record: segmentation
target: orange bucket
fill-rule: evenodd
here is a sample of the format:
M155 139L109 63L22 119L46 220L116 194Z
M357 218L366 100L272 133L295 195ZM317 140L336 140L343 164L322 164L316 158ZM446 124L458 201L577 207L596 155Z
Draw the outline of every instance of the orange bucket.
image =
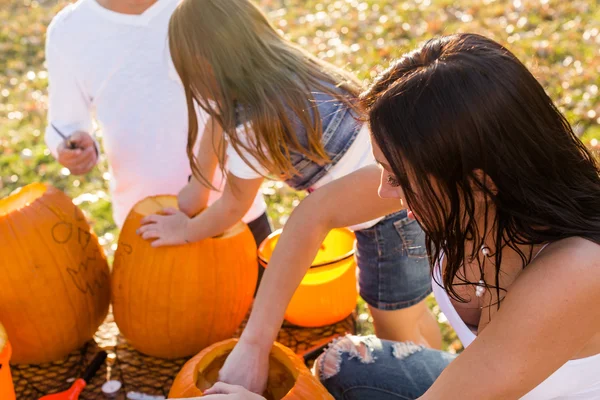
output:
M358 295L356 281L356 263L354 257L355 234L347 228L332 229L323 242L311 266L291 300L286 311L285 318L290 323L303 327L320 327L336 323L347 317L355 308ZM262 242L258 250L259 262L266 268L281 234L279 229Z
M11 357L12 351L11 345L7 340L6 333L1 323L0 325L0 399L5 400L15 400L15 395L13 383L10 370L9 362Z

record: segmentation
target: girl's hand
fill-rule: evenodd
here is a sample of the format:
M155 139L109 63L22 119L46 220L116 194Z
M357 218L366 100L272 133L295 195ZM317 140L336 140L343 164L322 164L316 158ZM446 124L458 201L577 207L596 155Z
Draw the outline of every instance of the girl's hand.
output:
M141 227L135 232L146 240L152 240L151 247L170 246L182 245L188 243L187 234L190 218L182 212L173 208L167 208L162 211L162 215L153 214L142 219Z
M265 398L249 391L240 386L226 384L221 382L218 382L211 388L205 391L202 397L198 397L184 400L265 400ZM170 399L174 400L178 399Z
M265 350L255 345L248 344L241 339L229 355L219 373L219 381L235 385L239 385L255 393L263 393L266 387L268 377L269 359L269 350ZM216 384L211 390L216 389Z

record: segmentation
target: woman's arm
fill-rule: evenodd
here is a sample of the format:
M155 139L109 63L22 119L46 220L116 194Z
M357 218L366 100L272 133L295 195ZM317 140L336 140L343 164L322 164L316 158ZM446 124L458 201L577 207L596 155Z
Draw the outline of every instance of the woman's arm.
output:
M377 166L370 166L328 184L312 193L297 206L288 220L264 275L257 295L249 321L236 348L229 357L221 371L220 379L225 382L243 386L260 394L266 382L267 356L283 320L285 311L289 302L315 257L323 240L331 229L353 225L389 214L401 208L400 199L382 199L377 195L381 171Z
M454 399L517 399L529 392L570 359L576 356L592 338L600 332L600 252L597 245L580 238L572 238L560 242L550 248L524 270L512 286L501 307L490 323L477 338L456 360L451 363L421 399L425 400Z
M402 208L399 199L381 199L377 193L381 172L377 166L370 166L328 184L312 193L298 205L289 218L271 258L255 301L250 319L242 337L246 340L270 347L275 339L288 304L315 257L323 241L331 229L354 225L386 215Z

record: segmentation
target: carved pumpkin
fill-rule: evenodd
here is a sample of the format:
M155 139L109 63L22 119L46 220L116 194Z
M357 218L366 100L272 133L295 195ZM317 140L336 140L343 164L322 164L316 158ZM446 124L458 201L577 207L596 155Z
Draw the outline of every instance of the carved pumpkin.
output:
M106 259L96 237L92 232L81 210L62 192L50 186L37 183L26 186L0 201L0 281L2 285L0 292L0 318L10 338L13 350L12 363L39 363L60 360L90 339L106 316L110 300L109 271Z
M266 392L262 395L268 400L278 400L283 399L290 400L297 399L316 400L333 398L314 376L310 372L300 357L296 355L289 349L278 343L274 343L270 354L269 367L269 375ZM238 339L230 339L210 346L201 352L187 362L176 377L169 393L169 398L185 398L202 396L203 392L212 386L218 379L218 374L227 357L237 343Z
M12 349L7 337L6 332L2 324L0 324L0 399L7 400L15 400L15 394L10 369L9 362L11 358Z
M319 327L337 323L350 315L355 308L358 295L356 279L356 263L354 257L354 249L355 235L348 228L333 229L325 239L312 265L294 294L286 310L285 319L292 324L304 327ZM258 250L260 263L266 267L279 239L281 231L276 231L261 243Z
M175 196L158 196L143 200L132 209L123 227L116 252L112 277L114 317L118 327L133 347L143 353L157 357L174 358L189 356L216 342L232 337L245 316L251 304L257 279L257 266L256 245L248 227L241 222L220 236L181 246L155 248L136 234L143 216L159 212L166 207L178 207Z

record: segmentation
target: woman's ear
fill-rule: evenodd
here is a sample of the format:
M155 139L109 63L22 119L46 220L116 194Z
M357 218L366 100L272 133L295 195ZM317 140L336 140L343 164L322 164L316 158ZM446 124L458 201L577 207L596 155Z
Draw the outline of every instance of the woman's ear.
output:
M476 169L472 171L471 183L471 187L475 193L484 191L491 192L494 196L497 195L498 191L497 187L491 177L484 172L484 171L480 169Z

